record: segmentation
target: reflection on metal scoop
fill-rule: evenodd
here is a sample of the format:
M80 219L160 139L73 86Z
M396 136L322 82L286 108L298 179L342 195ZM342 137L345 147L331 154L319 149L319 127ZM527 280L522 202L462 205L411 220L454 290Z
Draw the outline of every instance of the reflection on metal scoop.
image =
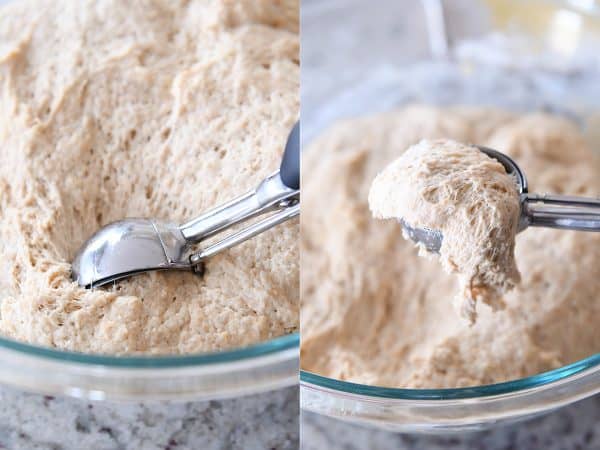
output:
M190 269L190 262L185 257L185 253L188 247L188 243L177 225L158 222L148 219L128 219L109 224L94 234L79 251L73 263L73 278L82 286L97 286L138 273L150 270L173 269Z
M150 219L137 218L121 220L107 225L94 234L80 249L72 263L72 277L79 285L87 287L101 286L116 280L147 271L172 269L202 271L203 263L210 256L232 247L298 215L300 211L299 196L299 124L296 125L288 138L280 170L262 181L257 188L182 225ZM190 255L191 246L234 226L264 214L264 219L255 222Z
M490 157L495 159L502 164L508 174L516 177L521 203L518 232L522 231L529 226L533 226L584 231L600 231L600 199L558 195L549 195L529 194L527 179L518 165L508 156L496 150L480 146L475 146L481 151ZM443 241L443 233L439 230L414 227L401 218L400 223L407 236L417 244L421 244L430 252L439 254Z
M439 253L440 251L443 238L441 231L427 228L420 228L412 227L403 219L399 219L400 223L407 237L416 243L423 245L428 252L435 253Z

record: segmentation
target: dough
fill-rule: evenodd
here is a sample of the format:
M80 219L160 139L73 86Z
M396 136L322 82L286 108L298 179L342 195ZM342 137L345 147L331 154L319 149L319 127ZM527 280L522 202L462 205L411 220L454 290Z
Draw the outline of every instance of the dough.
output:
M458 273L460 289L457 297L460 314L472 324L476 319L476 300L484 301L494 309L503 308L502 294L510 290L521 280L514 257L514 248L520 213L520 202L517 181L512 175L508 175L502 165L475 147L450 140L423 140L411 147L397 159L388 165L374 180L368 198L374 217L386 219L404 219L410 226L441 231L443 236L442 244L439 252L442 265L447 273ZM426 256L432 255L420 244L419 255Z
M394 112L339 122L312 142L303 152L303 181L301 231L301 337L301 361L302 369L338 379L380 386L423 388L459 387L499 382L536 374L600 352L600 333L596 325L600 320L600 234L529 227L516 236L515 255L521 274L521 282L502 297L506 308L494 314L488 304L478 304L478 321L471 327L455 313L450 300L458 290L457 277L447 274L436 259L419 257L414 244L403 239L399 223L373 219L367 201L370 186L377 174L409 147L423 139L450 139L484 145L501 151L514 158L527 175L531 192L596 196L600 195L600 164L574 125L564 119L544 114L515 115L489 108L411 106Z
M125 217L149 217L182 222L247 191L278 167L285 141L299 111L298 2L206 0L188 1L49 0L16 2L2 9L0 25L0 332L7 337L62 349L115 354L134 353L166 354L211 351L247 345L295 331L298 326L298 224L290 221L209 260L203 279L191 273L148 273L105 288L85 291L70 280L70 264L78 248L98 227Z

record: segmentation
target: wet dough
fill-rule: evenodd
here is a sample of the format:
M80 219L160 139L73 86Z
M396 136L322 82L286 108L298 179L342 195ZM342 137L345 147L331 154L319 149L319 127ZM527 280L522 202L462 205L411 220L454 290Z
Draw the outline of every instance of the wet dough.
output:
M70 262L79 246L100 226L123 217L154 217L181 222L247 191L278 167L287 135L299 112L298 2L244 1L55 1L18 1L2 10L0 26L0 333L11 338L64 349L108 353L183 353L216 350L251 344L297 330L298 324L298 223L289 222L210 260L203 280L190 273L152 273L92 291L82 289L70 280Z
M473 146L450 140L423 140L407 149L401 156L383 169L373 181L368 198L374 217L384 219L404 219L410 226L441 231L443 236L439 257L445 272L459 274L459 290L456 303L461 315L472 323L476 320L476 301L483 301L496 310L503 308L502 294L510 290L521 280L514 257L514 248L520 212L519 192L516 177L507 174L503 166ZM423 256L434 256L420 243L419 254ZM403 230L404 238L409 238Z
M480 144L503 151L516 160L528 176L531 191L596 196L600 195L600 165L575 126L564 119L543 114L514 115L488 108L445 108L414 106L399 111L339 122L310 144L303 155L303 189L301 229L302 367L306 370L344 380L377 385L403 387L455 387L499 382L538 373L600 352L600 333L595 325L600 319L600 234L532 228L517 234L515 252L523 280L502 298L507 307L495 313L485 304L478 305L478 321L471 327L455 313L451 300L459 288L456 277L446 273L436 259L418 257L416 246L402 238L400 224L373 219L367 201L370 185L379 172L409 147L423 139L449 139Z

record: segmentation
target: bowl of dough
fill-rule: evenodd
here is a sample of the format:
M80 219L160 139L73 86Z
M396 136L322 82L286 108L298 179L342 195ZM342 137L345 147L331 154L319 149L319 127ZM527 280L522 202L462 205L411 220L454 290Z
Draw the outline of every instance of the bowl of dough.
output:
M182 399L226 397L297 384L298 356L298 224L292 220L207 261L203 275L173 271L148 273L89 290L72 281L71 264L79 246L98 228L125 217L156 217L180 223L246 192L278 168L288 132L298 118L298 2L155 2L67 1L11 2L0 9L1 148L0 161L0 382L28 390L98 399Z
M336 62L310 55L303 80L308 100L304 107L303 206L301 242L301 328L301 406L305 410L388 430L429 432L483 428L491 424L521 420L600 392L600 338L595 326L600 316L598 297L600 290L600 234L529 227L516 236L514 286L492 305L477 303L470 321L461 316L454 299L463 285L443 269L438 258L422 258L412 242L403 238L399 222L375 220L369 206L369 193L378 174L408 148L446 139L493 148L510 156L524 169L533 192L599 197L598 87L600 62L591 49L598 38L598 9L583 10L558 2L486 2L475 28L457 37L451 33L462 7L472 7L471 2L444 2L448 22L441 36L449 42L432 39L429 59L409 56L400 64L402 44L412 49L419 44L390 40L397 26L386 19L393 11L364 23L360 13L345 12L376 37L381 30L380 62L365 49L369 69L347 67L344 84L338 79L330 80L332 95L325 97L328 67ZM322 92L311 95L311 82L317 80ZM435 19L428 32L436 34ZM316 13L309 8L302 14Z

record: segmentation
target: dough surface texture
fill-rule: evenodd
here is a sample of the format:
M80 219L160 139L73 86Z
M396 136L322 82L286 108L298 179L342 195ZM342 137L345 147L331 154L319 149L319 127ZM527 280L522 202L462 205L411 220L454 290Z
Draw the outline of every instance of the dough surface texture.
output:
M461 387L499 382L540 373L600 352L600 333L596 325L600 319L600 234L529 227L516 236L515 255L522 281L502 296L505 309L495 312L484 302L477 305L478 319L472 327L455 312L452 300L459 288L457 276L446 273L437 259L419 257L414 244L403 239L398 221L373 219L367 200L373 180L386 166L401 156L403 151L422 140L448 139L475 143L499 150L513 158L527 175L531 192L600 196L600 168L597 156L587 145L577 127L563 118L537 113L517 115L490 108L457 107L443 108L415 105L396 111L338 122L303 149L303 181L301 229L301 364L304 370L343 380L381 386L424 388Z
M458 273L460 286L456 301L460 314L473 324L476 319L476 301L483 301L495 309L503 309L502 294L512 289L521 280L514 257L514 247L520 211L518 186L515 178L507 173L502 165L475 147L448 140L423 140L407 149L399 158L388 165L374 180L369 193L369 204L375 218L403 220L412 227L441 231L443 238L439 254L442 265L447 273ZM434 256L420 243L419 253L423 256ZM410 239L404 231L405 238Z
M203 279L191 273L159 272L140 275L105 288L85 290L70 280L70 263L81 244L102 225L127 217L151 217L181 223L248 191L278 167L289 130L299 115L298 2L206 0L176 1L47 0L14 2L0 11L0 333L11 338L60 349L109 354L171 354L213 351L248 345L292 332L298 329L298 222L289 222L209 260Z

